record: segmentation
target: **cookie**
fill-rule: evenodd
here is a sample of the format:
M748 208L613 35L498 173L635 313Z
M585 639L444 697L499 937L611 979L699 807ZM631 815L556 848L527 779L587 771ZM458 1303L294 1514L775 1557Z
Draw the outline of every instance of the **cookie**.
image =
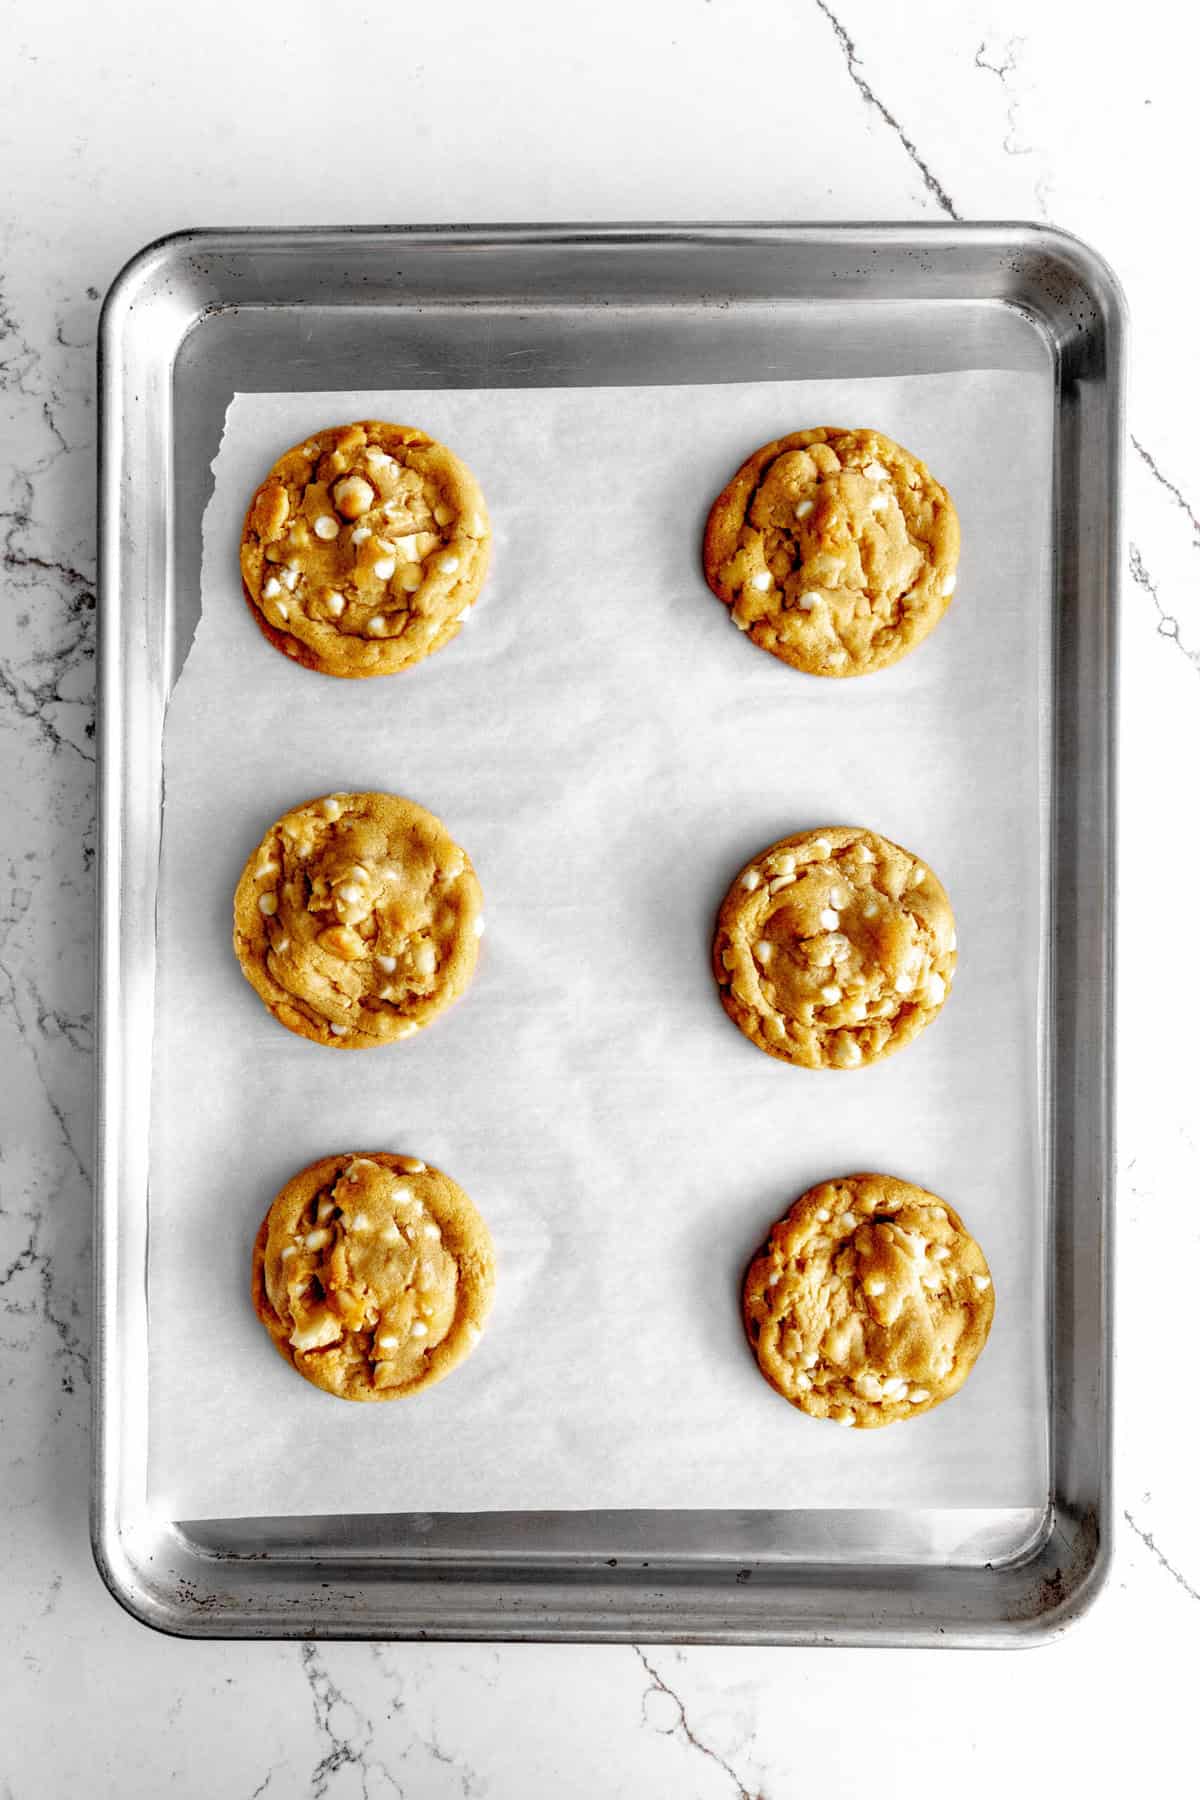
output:
M488 566L490 534L484 499L474 475L452 452L420 430L375 420L321 430L280 457L255 493L245 516L240 555L243 591L255 619L271 644L311 670L352 678L395 673L422 660L454 637L480 590Z
M765 1379L794 1406L815 1417L861 1428L884 1426L930 1410L960 1389L986 1342L995 1309L992 1280L983 1254L955 1211L935 1195L895 1177L861 1173L822 1183L806 1192L776 1224L746 1273L742 1312L748 1338Z
M363 1401L397 1399L437 1382L471 1353L490 1307L494 1284L494 1253L488 1228L464 1191L446 1175L415 1158L374 1152L324 1157L293 1176L274 1199L255 1239L252 1263L252 1297L255 1309L281 1355L310 1383L342 1398Z
M952 499L920 460L878 431L827 427L790 434L755 451L712 505L703 545L704 572L710 588L731 611L734 624L761 647L797 669L819 676L850 677L883 669L898 661L926 637L947 609L955 587L960 528Z
M713 948L713 967L724 1009L751 1041L772 1056L809 1069L850 1069L874 1062L915 1038L942 1008L957 962L954 916L941 881L911 853L870 830L842 826L802 832L778 841L753 859L737 876L720 908Z
M295 808L272 826L244 866L234 899L234 946L244 974L276 1018L292 1032L343 1050L370 1047L412 1035L463 994L474 972L483 925L480 887L469 859L437 818L416 803L388 793L336 793Z

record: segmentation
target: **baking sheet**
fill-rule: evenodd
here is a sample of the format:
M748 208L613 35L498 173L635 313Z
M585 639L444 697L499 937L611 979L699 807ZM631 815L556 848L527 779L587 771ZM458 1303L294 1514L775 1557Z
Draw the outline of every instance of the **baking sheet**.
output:
M899 379L658 388L239 395L230 407L205 520L201 624L168 709L151 1187L151 1497L175 1518L373 1511L1039 1505L1047 1496L1039 1010L1044 953L1042 760L1047 656L1051 396L1037 375L983 371ZM456 644L403 677L337 684L296 669L261 640L240 598L235 549L246 497L279 450L321 425L367 415L419 422L471 462L489 499L496 539L493 574ZM231 893L243 860L272 819L304 797L355 786L393 789L434 809L471 853L484 886L488 927L477 981L456 1010L407 1044L341 1056L292 1037L270 1019L238 971L229 946ZM789 428L830 421L875 424L923 455L957 498L965 541L956 602L932 639L891 672L846 684L808 680L747 644L702 583L697 546L707 504L749 449ZM880 1433L843 1432L799 1416L763 1383L741 1337L737 1280L766 1226L816 1178L878 1167L934 1187L963 1212L994 1270L998 1313L989 1346L960 1398L918 1421ZM493 1321L469 1364L425 1395L386 1407L349 1407L307 1387L277 1358L248 1303L249 1250L261 1214L284 1179L318 1154L373 1146L418 1154L453 1173L489 1218L501 1263ZM845 1074L796 1071L754 1051L722 1014L706 964L714 912L729 880L750 853L791 829L836 822L863 822L918 850L944 880L959 918L960 970L945 1014L917 1043L878 1067Z

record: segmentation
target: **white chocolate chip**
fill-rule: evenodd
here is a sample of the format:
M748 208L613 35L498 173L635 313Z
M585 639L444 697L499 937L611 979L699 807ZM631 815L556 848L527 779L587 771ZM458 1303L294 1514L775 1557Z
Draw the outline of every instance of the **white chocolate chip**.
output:
M837 1047L840 1060L838 1067L853 1067L862 1062L862 1051L856 1040L843 1031L837 1039Z
M399 1347L399 1340L396 1336L388 1334L378 1337L376 1341L376 1347L384 1351L393 1350Z
M413 957L414 966L418 974L424 977L428 977L434 973L437 965L436 951L431 943L426 942L419 945Z
M821 913L819 921L823 928L829 931L836 931L840 923L840 914L831 908L824 908Z
M401 570L399 579L401 587L405 592L415 592L421 585L424 578L420 564L406 563Z
M331 515L321 515L315 520L313 528L315 535L323 541L330 541L337 538L339 531L338 521Z
M846 1212L839 1216L837 1223L838 1229L845 1232L855 1229L858 1222L854 1214L850 1212Z
M832 853L832 844L827 838L819 837L813 841L811 848L814 856L819 860L827 860Z
M755 891L762 883L762 876L757 869L749 868L741 875L739 884L745 891Z
M331 1313L323 1312L314 1316L307 1326L295 1325L288 1340L295 1349L306 1351L321 1348L339 1341L342 1335L342 1329L339 1322Z
M348 1034L349 1027L345 1025L335 1023L331 1023L328 1028L331 1034L340 1037Z
M402 1235L398 1226L393 1222L389 1222L383 1229L380 1235L383 1241L387 1243L399 1243Z
M299 580L299 570L290 567L282 572L280 578L284 587L290 592L294 592Z
M455 616L455 622L460 624L466 621L469 616L472 609L468 607Z
M475 918L473 929L476 937L482 937L485 930L485 917L481 914Z
M851 1410L844 1410L836 1416L835 1422L843 1426L852 1427L855 1425L855 1413Z
M421 560L420 552L418 546L418 534L403 534L393 539L393 546L402 562L419 564Z
M793 1384L799 1391L810 1391L813 1385L812 1380L807 1374L799 1372L793 1372Z
M468 1341L473 1345L478 1342L482 1334L479 1328L472 1322L468 1322L466 1329Z
M877 513L882 511L887 507L888 501L888 497L884 494L880 493L872 496L868 504L870 512Z
M828 1223L832 1215L828 1209L822 1208L817 1210L814 1216L820 1223Z
M834 1004L842 998L842 989L833 983L822 987L820 994L822 1001L830 1005Z
M441 1238L441 1232L439 1226L435 1223L431 1221L426 1223L422 1227L422 1232L425 1237L439 1242Z
M977 1290L982 1291L986 1291L991 1285L990 1277L985 1275L975 1274L972 1279Z
M395 1204L409 1204L415 1201L413 1190L404 1183L395 1182L391 1190L391 1198Z
M419 1158L401 1156L397 1159L401 1168L408 1174L419 1174L427 1171L427 1164Z
M874 1277L865 1282L864 1287L865 1291L869 1296L877 1297L886 1292L887 1283L882 1277Z
M760 592L765 592L771 588L773 579L771 573L765 569L754 574L751 578L749 585Z
M868 897L865 901L862 908L863 916L867 918L875 917L879 911L879 906L877 901L872 897Z
M410 1335L415 1338L421 1338L428 1335L428 1326L423 1321L417 1320L412 1325L410 1329Z
M375 960L376 965L383 973L388 974L394 973L397 965L397 959L390 955L376 955Z
M783 889L795 884L797 877L792 874L783 874L769 883L768 892L772 896Z
M920 1404L929 1399L930 1395L929 1390L921 1387L911 1388L907 1397L910 1404L915 1405Z
M955 590L957 579L957 572L951 572L943 578L941 586L941 593L943 597L949 597Z
M438 525L444 527L449 525L454 520L455 516L453 509L443 503L439 503L434 509L434 519Z
M803 1368L809 1370L816 1366L819 1359L819 1354L815 1351L810 1351L801 1358Z
M891 1377L882 1384L885 1396L898 1401L904 1400L908 1393L908 1384L899 1377Z
M933 1260L938 1261L947 1261L952 1253L948 1246L938 1244L934 1246L930 1254Z
M449 576L455 574L458 570L460 565L458 556L451 554L444 554L439 560L438 567L442 573Z
M362 1232L368 1230L370 1226L370 1220L368 1215L364 1213L358 1213L352 1219L350 1228L354 1231Z
M263 585L262 590L263 597L269 599L276 597L281 591L281 582L272 575Z
M318 1223L325 1223L334 1214L334 1202L327 1197L319 1203L316 1216Z
M774 953L774 946L769 940L761 939L754 944L754 956L761 963L768 963Z
M873 480L887 480L887 470L880 462L874 460L866 465L863 472Z
M394 558L388 557L382 557L373 564L373 574L382 581L389 581L395 572L396 565Z
M332 1235L330 1231L326 1229L308 1231L303 1241L305 1248L312 1250L323 1248L330 1243Z
M347 905L356 906L360 904L364 897L362 888L351 881L340 885L336 891L339 898Z
M345 607L345 596L337 590L327 590L323 597L326 608L331 615L336 618L341 616Z
M937 1006L941 1004L945 997L946 987L944 980L938 973L934 972L930 975L927 985L927 993L930 1004Z
M794 511L794 515L797 520L803 520L814 510L815 502L810 499L804 499L796 503Z
M371 528L366 526L360 526L353 531L350 538L351 544L357 546L369 540L373 535Z
M777 856L773 860L772 866L774 874L793 874L796 868L796 857L790 851Z
M797 596L796 603L799 609L809 613L822 601L823 597L819 592L810 590L804 592Z
M277 896L271 892L266 892L259 896L258 907L261 913L270 917L276 913L278 904Z
M261 878L280 873L280 865L275 859L266 859L257 866L254 872L256 878Z
M902 973L896 977L894 984L895 991L900 994L905 994L911 991L915 985L913 977L906 973Z
M298 1248L295 1244L291 1244L284 1247L281 1252L281 1260L288 1260L295 1257L298 1253Z
M332 795L323 799L320 803L320 809L324 817L330 821L335 821L341 816L342 808L339 800Z
M386 634L387 621L384 614L373 615L368 624L368 628L373 635L380 636Z

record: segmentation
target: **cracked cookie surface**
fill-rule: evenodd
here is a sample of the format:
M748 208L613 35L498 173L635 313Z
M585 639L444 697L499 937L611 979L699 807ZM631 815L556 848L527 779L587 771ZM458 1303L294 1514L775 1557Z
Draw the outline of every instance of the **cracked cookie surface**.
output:
M725 1010L755 1046L782 1060L811 1069L850 1069L877 1061L916 1037L942 1008L958 961L955 923L948 897L936 876L910 852L868 829L842 826L802 832L778 841L755 857L737 876L720 908L713 947L713 969Z
M244 973L274 1016L291 1031L332 1048L357 1049L390 1042L417 1032L463 993L474 971L483 927L481 889L468 857L436 817L414 802L388 793L335 793L293 809L274 824L246 862L234 899L234 947Z
M824 1182L806 1192L774 1227L745 1274L742 1319L764 1378L793 1405L810 1415L861 1428L884 1426L930 1410L962 1387L986 1341L993 1319L994 1295L987 1260L957 1213L936 1195L890 1175L860 1174Z
M878 431L824 427L791 434L758 449L745 462L711 507L704 539L703 564L708 585L730 610L733 622L759 646L799 670L827 677L848 677L878 671L898 661L928 635L948 607L955 586L959 547L959 521L951 498L919 459Z
M280 457L252 497L244 522L240 559L244 596L268 642L306 667L330 675L353 678L395 673L434 653L459 632L462 617L478 597L489 559L490 531L483 496L472 472L448 449L414 428L374 420L320 430Z
M254 1308L282 1356L309 1382L341 1398L362 1401L400 1398L438 1381L471 1353L490 1307L494 1285L494 1254L488 1227L464 1191L448 1176L416 1158L373 1152L325 1157L297 1173L277 1195L261 1225L253 1249L251 1287Z

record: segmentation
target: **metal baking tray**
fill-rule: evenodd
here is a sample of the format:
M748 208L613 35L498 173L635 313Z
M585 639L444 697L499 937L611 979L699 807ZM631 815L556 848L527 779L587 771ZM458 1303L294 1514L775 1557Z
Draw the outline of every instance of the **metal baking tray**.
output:
M1080 1613L1102 1584L1111 1554L1111 1316L1114 758L1124 316L1121 294L1105 263L1077 240L1035 225L394 228L187 232L148 246L116 278L101 325L99 1014L93 1542L98 1568L115 1597L144 1623L181 1635L999 1645L1044 1639ZM234 391L376 386L396 366L410 385L482 387L687 382L700 365L710 380L992 368L1044 370L1055 403L1052 720L1045 773L1051 797L1047 1034L1041 1093L1047 1194L1049 1492L1034 1510L492 1513L182 1520L158 1516L148 1504L148 1164L164 713L199 610L200 522L225 408Z

